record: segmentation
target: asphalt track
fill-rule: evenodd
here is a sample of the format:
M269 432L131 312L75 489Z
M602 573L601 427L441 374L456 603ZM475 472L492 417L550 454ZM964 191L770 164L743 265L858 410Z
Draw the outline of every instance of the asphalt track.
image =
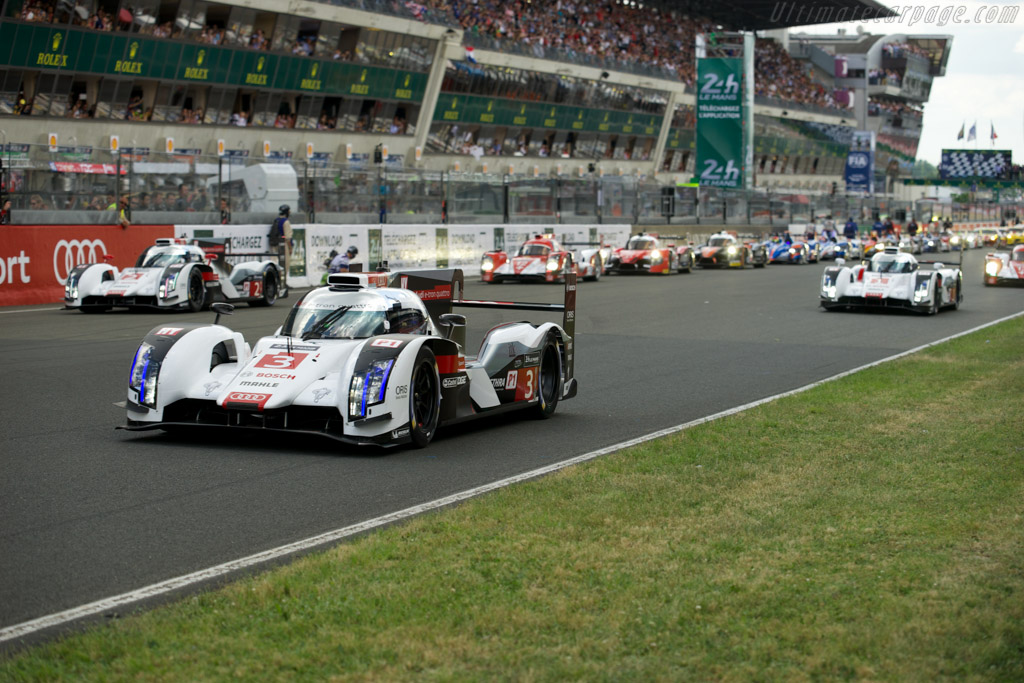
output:
M212 321L212 314L113 313L93 316L45 307L0 310L0 469L0 629L432 500L785 391L1024 310L1024 291L981 286L982 251L965 256L965 302L962 309L928 317L897 313L827 313L816 306L821 266L773 266L762 270L698 272L667 277L613 277L579 286L576 373L580 386L578 398L560 404L554 419L540 422L514 414L442 430L427 450L359 450L313 440L263 439L114 431L124 420L125 381L132 354L147 330L166 321ZM561 288L541 285L486 285L470 281L466 297L559 302ZM277 329L292 298L271 309L240 308L225 322L251 340ZM501 312L469 310L469 345L472 349L491 325L503 320ZM851 411L877 409L868 397Z

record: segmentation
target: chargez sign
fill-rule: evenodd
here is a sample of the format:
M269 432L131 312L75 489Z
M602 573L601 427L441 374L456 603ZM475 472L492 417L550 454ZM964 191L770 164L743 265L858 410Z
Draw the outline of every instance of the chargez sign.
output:
M744 188L746 160L744 114L744 88L743 58L701 58L698 62L696 141L697 153L696 181L702 186L733 188Z
M133 267L139 255L159 237L173 237L173 226L132 226L125 230L118 226L70 225L39 226L3 225L3 239L0 243L0 306L58 303L63 300L66 278L75 265L108 262L119 268Z

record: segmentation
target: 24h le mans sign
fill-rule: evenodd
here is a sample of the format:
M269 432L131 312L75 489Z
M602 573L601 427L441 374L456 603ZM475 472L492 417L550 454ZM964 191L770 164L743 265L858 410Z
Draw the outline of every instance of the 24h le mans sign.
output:
M744 186L743 84L742 73L743 60L736 58L704 58L698 60L697 109L696 135L697 155L696 179L701 186L740 188Z

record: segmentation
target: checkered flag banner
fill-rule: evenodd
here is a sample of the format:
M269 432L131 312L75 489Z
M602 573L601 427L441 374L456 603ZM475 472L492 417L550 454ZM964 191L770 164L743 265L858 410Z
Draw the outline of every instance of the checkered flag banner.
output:
M940 168L940 177L944 179L997 178L1001 176L1004 171L1012 165L1012 152L1008 150L947 150L942 150L942 158Z

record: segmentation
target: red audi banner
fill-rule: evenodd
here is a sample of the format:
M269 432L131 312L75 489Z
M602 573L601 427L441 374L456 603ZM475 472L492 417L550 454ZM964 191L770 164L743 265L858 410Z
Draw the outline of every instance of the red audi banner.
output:
M0 225L0 306L21 305L62 302L64 294L64 285L71 270L77 265L88 263L103 263L106 256L111 264L119 268L134 266L139 255L159 237L174 237L174 225L132 226L126 229L116 226L63 225L55 226L38 226Z

